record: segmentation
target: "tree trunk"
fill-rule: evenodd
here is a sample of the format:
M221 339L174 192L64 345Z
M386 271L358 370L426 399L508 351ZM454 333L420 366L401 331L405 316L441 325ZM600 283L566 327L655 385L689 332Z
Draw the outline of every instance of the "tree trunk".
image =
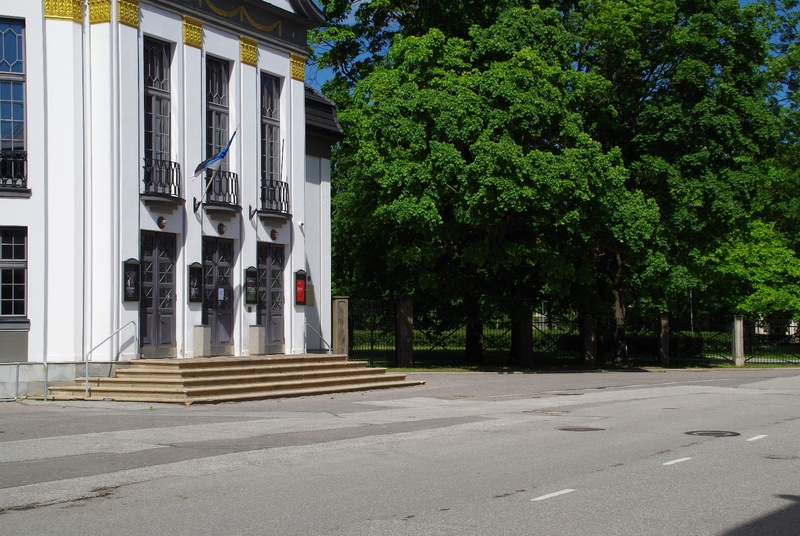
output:
M465 359L467 363L483 363L484 340L483 335L483 322L477 321L479 322L468 322L466 326Z
M597 363L597 328L595 318L588 314L584 313L581 316L581 332L583 343L583 354L585 363L593 365Z
M665 313L661 315L660 344L660 351L659 355L660 359L660 364L663 366L669 365L670 361L670 319L669 314Z
M398 367L413 367L414 363L413 352L413 302L411 297L405 297L399 299L397 303L396 316L396 359Z
M626 340L625 326L626 320L626 305L624 299L623 284L624 286L624 265L620 254L616 253L617 268L613 290L615 309L615 343L616 347L615 358L616 363L628 360L628 348Z
M512 321L511 348L512 361L521 366L529 366L533 365L532 337L532 329L531 314L522 319L516 319Z

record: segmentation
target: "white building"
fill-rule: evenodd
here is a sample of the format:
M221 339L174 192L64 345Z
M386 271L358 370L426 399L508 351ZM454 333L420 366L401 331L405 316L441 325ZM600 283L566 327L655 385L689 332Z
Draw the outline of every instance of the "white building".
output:
M305 352L325 349L330 338L330 145L341 133L331 103L304 85L307 31L324 23L324 16L310 0L0 0L0 361L78 362L91 352L91 360L128 359L136 355L185 357ZM192 177L196 166L225 147L236 132L220 170ZM305 274L306 289L298 295L297 280Z

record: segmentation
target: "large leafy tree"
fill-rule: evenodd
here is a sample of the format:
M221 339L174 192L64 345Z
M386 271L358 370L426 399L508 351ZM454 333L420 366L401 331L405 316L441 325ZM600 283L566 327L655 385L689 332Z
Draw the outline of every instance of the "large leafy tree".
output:
M617 150L606 151L586 134L579 108L582 104L604 100L609 85L597 76L570 68L575 39L564 27L560 13L550 10L511 8L488 28L473 27L468 40L433 30L420 37L397 38L385 61L354 86L352 102L339 115L351 134L338 151L334 223L337 230L337 263L351 270L352 281L368 282L397 296L411 295L434 304L457 305L472 319L483 311L501 310L513 317L529 311L534 300L567 296L578 288L591 288L597 271L594 265L599 244L637 242L652 234L657 210L638 193L624 188L627 175ZM579 306L588 310L597 294L591 291Z
M600 317L612 302L620 356L625 357L624 328L628 305L647 315L660 311L680 311L689 289L729 292L718 306L746 303L716 283L727 273L757 236L773 236L778 256L797 251L797 203L791 186L797 162L794 93L797 77L795 0L758 2L742 7L737 0L678 1L672 0L560 0L483 2L332 1L323 3L333 24L318 34L317 62L336 71L324 90L336 101L349 135L335 155L335 239L337 275L357 284L438 303L469 304L468 314L500 308L519 315L544 298ZM787 210L777 212L773 192Z

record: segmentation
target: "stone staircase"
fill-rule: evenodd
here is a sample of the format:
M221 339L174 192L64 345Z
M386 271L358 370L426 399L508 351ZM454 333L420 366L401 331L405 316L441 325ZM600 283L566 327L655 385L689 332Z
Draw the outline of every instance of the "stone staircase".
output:
M128 368L117 368L116 377L89 377L89 397L85 396L86 378L77 378L74 385L50 387L49 392L52 400L104 400L192 404L288 397L418 385L425 382L406 380L405 374L389 373L383 368L367 368L365 363L347 361L346 356L337 355L304 354L291 355L248 357L220 357L177 359L139 359L128 362Z

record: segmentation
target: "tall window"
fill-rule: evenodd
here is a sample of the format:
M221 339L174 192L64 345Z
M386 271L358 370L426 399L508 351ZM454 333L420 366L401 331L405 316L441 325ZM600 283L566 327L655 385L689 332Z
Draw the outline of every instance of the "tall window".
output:
M228 126L229 110L229 63L212 58L207 58L207 130L206 135L207 157L212 157L226 146L229 138ZM220 171L228 171L227 158L221 162Z
M281 180L280 171L281 156L280 151L279 97L280 93L280 81L275 77L262 73L261 78L261 164L262 184L265 186L270 183Z
M27 157L25 145L25 74L24 51L24 24L22 20L0 19L0 187L10 187L27 188Z
M170 160L170 44L145 37L144 44L145 134L145 158L156 160Z
M0 228L0 320L25 319L26 315L27 235L27 230L23 228Z
M180 197L180 166L171 160L171 125L170 76L171 48L169 43L146 37L144 43L144 139L144 180L146 193L166 195Z

